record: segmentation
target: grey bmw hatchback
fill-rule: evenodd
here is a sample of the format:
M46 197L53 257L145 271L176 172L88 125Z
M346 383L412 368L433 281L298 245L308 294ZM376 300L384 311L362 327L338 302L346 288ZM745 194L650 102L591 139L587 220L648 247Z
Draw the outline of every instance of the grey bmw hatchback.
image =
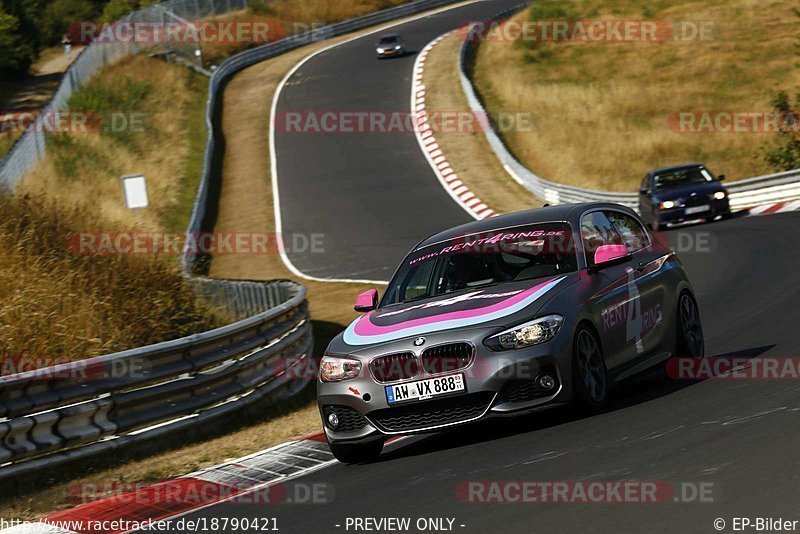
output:
M420 241L400 264L381 299L375 289L357 296L355 309L363 313L330 343L319 365L318 402L326 437L336 458L349 464L376 460L389 436L438 431L495 416L519 414L576 401L591 409L601 408L614 383L676 355L702 357L704 353L703 331L693 290L677 254L653 238L634 211L617 204L589 203L549 207L490 218L446 230Z

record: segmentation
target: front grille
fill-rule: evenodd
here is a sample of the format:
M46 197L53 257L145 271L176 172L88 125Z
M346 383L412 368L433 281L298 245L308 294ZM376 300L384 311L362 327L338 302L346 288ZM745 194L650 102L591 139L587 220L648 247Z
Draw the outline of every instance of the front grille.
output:
M421 402L374 411L369 414L369 418L382 429L389 432L402 432L461 422L476 418L483 414L488 408L494 396L493 392L481 392L451 397L444 399Z
M413 353L407 352L378 357L372 360L369 365L373 376L378 382L390 382L412 378L419 374L419 364L417 358Z
M360 413L350 407L338 405L326 405L323 409L325 419L324 423L328 426L327 418L334 411L338 417L339 423L335 430L337 432L354 432L360 430L366 426L369 422Z
M684 203L684 207L694 207L704 205L709 205L711 201L710 197L703 195L704 196L689 197L685 199Z
M426 373L433 374L437 374L455 371L466 367L470 364L474 354L474 348L470 343L462 342L436 346L426 349L421 356L422 366Z

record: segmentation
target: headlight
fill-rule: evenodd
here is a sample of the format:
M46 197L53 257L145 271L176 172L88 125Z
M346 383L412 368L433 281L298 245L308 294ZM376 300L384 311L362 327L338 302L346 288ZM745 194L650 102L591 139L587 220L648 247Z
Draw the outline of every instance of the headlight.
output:
M321 360L319 377L322 382L336 382L356 378L360 373L362 365L360 361L354 359L329 356L325 355Z
M383 48L379 47L377 49L377 53L381 54L385 52L385 50Z
M719 191L714 193L713 198L717 200L721 200L725 198L727 196L726 192L722 191Z
M559 315L549 315L514 327L494 335L486 339L484 343L490 350L498 351L522 348L539 344L546 342L554 338L565 318Z
M401 49L401 45L396 45L395 48L395 50L399 50Z
M660 204L660 208L663 209L670 209L676 206L674 201L665 201Z

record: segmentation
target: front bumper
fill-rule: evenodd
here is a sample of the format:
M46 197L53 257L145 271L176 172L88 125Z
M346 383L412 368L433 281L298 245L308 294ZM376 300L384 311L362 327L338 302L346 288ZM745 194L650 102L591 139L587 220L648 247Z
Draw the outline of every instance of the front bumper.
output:
M394 435L432 432L466 424L491 417L524 413L568 402L571 398L571 337L566 323L554 340L541 345L511 351L493 352L469 337L457 337L451 332L451 342L470 341L476 348L474 360L467 367L446 373L428 374L424 372L402 383L451 374L464 373L466 390L458 394L423 400L415 400L389 405L385 390L386 384L376 381L369 371L367 362L378 354L362 359L363 365L361 375L356 379L333 383L318 382L318 404L328 440L333 443L351 443L372 441ZM555 385L549 389L542 388L536 380L545 373L555 377ZM331 411L337 414L339 424L335 430L326 422ZM397 351L393 345L384 349L386 355ZM407 347L410 340L403 340ZM480 341L486 332L482 331Z
M403 49L398 50L392 49L387 49L389 50L384 50L384 52L380 52L376 51L376 54L378 58L394 57L403 55L404 51Z
M712 219L721 216L727 216L731 214L729 200L727 197L721 200L709 199L707 203L709 210L691 212L692 207L683 206L669 209L657 209L655 214L658 222L662 224L676 224L703 219Z

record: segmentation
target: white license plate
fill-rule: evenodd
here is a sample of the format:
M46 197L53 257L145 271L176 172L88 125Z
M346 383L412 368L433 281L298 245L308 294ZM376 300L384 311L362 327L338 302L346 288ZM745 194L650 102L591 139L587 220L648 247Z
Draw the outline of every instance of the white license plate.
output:
M423 400L439 396L446 395L465 390L464 374L457 374L394 385L389 386L385 386L387 401L389 404L406 401L415 400Z
M689 207L685 209L685 213L688 215L692 214L705 212L710 210L710 206L708 205L703 205L701 206Z

